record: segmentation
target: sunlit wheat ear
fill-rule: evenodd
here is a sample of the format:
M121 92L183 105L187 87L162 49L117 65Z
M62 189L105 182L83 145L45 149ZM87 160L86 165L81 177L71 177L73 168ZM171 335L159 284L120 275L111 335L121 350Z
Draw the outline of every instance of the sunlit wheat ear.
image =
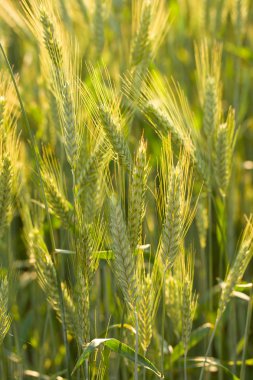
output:
M173 143L178 150L181 145L188 154L189 154L199 173L205 182L208 182L206 158L201 149L203 142L195 124L194 117L192 113L187 99L179 84L174 82L168 83L165 79L160 77L158 73L148 74L148 80L143 86L142 93L139 97L137 106L149 121L160 138L167 137L170 133ZM131 82L125 76L124 81L124 91L127 96L134 104L135 100L131 95Z
M45 8L41 7L40 12L40 21L42 25L43 29L43 36L44 44L49 54L51 60L55 66L56 70L61 70L63 64L62 49L61 45L60 44L56 35L55 27L54 26L52 20L47 12Z
M0 129L1 143L5 146L8 142L7 136L13 134L13 130L16 129L16 122L20 112L18 106L17 98L14 87L11 81L9 74L3 68L0 71ZM17 75L15 75L15 79L17 83L19 79Z
M148 168L147 164L146 151L147 148L143 138L142 137L137 151L135 163L132 170L132 176L130 186L129 200L128 213L128 233L130 245L133 252L140 240L142 229L142 221L144 216L145 210L145 194L147 183Z
M205 249L207 240L208 220L208 215L207 200L203 197L199 199L196 212L196 222L199 238L200 245L202 249Z
M58 112L60 119L60 125L67 157L69 163L72 169L75 170L77 149L77 119L76 110L79 109L79 101L77 87L77 80L79 69L78 64L76 44L70 41L70 39L59 20L60 20L56 7L51 3L46 0L41 6L37 1L32 1L29 5L25 2L22 3L25 11L27 22L33 32L38 39L40 44L40 58L42 65L42 71L45 78L52 90L57 102Z
M234 148L236 139L234 110L230 107L226 123L221 124L217 127L215 139L215 159L214 163L215 175L216 181L221 194L224 198L226 196L230 178L231 174L232 161Z
M131 50L131 64L134 66L138 65L140 62L146 59L148 51L150 50L151 57L154 57L166 34L169 27L169 16L168 9L166 6L166 2L162 0L156 0L152 1L148 0L142 1L138 0L134 0L132 8L132 34L133 38Z
M26 239L29 252L29 256L33 259L37 274L39 283L45 294L49 303L56 312L59 319L62 321L61 308L57 283L57 277L56 270L54 264L45 244L41 235L38 229L33 228L30 232ZM73 334L75 334L75 323L74 318L75 312L73 303L71 298L67 290L63 284L63 292L65 311L65 320L68 330Z
M172 268L179 251L180 247L194 217L195 210L191 211L191 202L193 178L192 177L192 169L190 169L190 160L188 155L184 152L181 153L176 167L173 163L171 149L169 142L165 139L163 143L163 148L161 162L161 182L159 206L163 220L163 224L159 247L159 255L163 261L164 269Z
M150 34L151 12L151 2L149 1L144 1L143 4L141 13L141 17L137 33L134 38L132 47L131 56L131 63L134 67L135 66L141 62L145 56L146 55L149 43Z
M220 83L221 79L221 67L222 49L222 45L214 41L209 47L207 40L205 39L195 44L195 57L197 72L197 84L199 95L200 102L202 106L204 105L205 97L207 90L208 85L207 84L208 81L212 80L216 89L217 93L218 100L216 101L218 106L220 101L220 97L221 87ZM211 86L209 83L209 87Z
M6 228L9 223L9 214L12 201L12 191L13 171L11 161L9 155L5 154L0 163L0 237L2 238Z
M218 97L216 85L215 80L213 77L208 77L206 81L206 84L204 97L203 118L203 129L205 134L208 139L212 138L213 135L218 121L218 106L217 101Z
M73 208L71 204L67 200L63 190L63 181L62 183L63 174L60 169L59 165L56 160L50 152L44 149L43 160L41 164L41 171L46 193L47 200L53 213L59 218L63 225L67 229L72 229L74 223L73 212Z
M122 292L125 301L129 309L134 309L137 297L137 280L135 270L135 259L133 254L131 250L127 234L127 230L122 211L121 206L114 195L110 199L110 230L112 249L114 254L114 258L112 266L118 285Z
M9 293L8 288L8 276L4 273L2 269L0 267L0 348L6 335L7 334L11 324L11 317L8 310Z
M89 286L82 270L79 266L76 274L76 282L74 290L74 295L76 315L76 319L78 335L78 341L82 347L83 346L90 341L90 319L89 315L90 303Z
M19 165L18 161L19 149L19 142L15 135L15 129L12 131L10 131L0 137L0 238L2 238L4 234L6 228L9 224L11 220L12 210L12 206L14 198L18 191L18 181Z
M150 265L145 265L144 257L143 252L138 252L137 263L137 274L139 286L138 287L138 302L137 307L138 317L139 337L140 343L144 353L145 354L148 349L150 345L153 333L153 326L157 312L158 307L160 298L161 288L160 277L156 275L156 268L152 267L151 269Z
M182 254L181 261L181 307L182 329L182 339L184 346L186 353L188 349L188 345L191 333L193 320L197 305L197 297L193 290L194 263L192 252L185 257L185 254Z
M108 110L104 105L100 105L99 110L101 121L102 124L107 137L111 144L114 150L117 154L120 162L127 170L131 170L132 161L131 154L127 143L121 131L120 132L120 127L117 121L111 116L109 108Z
M121 98L117 93L111 82L110 78L106 70L101 68L95 69L93 67L89 67L91 83L91 89L87 86L83 86L83 100L92 119L97 133L99 132L100 136L106 137L107 146L115 155L118 159L121 165L130 170L132 163L132 158L126 138L127 127L125 118L120 111L120 106Z
M104 5L102 0L95 0L95 6L93 18L93 29L94 39L96 50L97 57L100 58L101 54L103 50L104 44Z
M153 322L152 318L153 312L153 296L152 292L153 292L151 279L150 275L146 275L146 277L144 273L143 279L139 288L139 301L138 305L139 309L138 317L139 329L139 335L140 343L145 354L151 342L152 336L152 332Z
M227 306L231 298L234 289L236 284L240 282L249 263L252 258L253 252L253 219L252 214L247 222L243 232L237 253L233 264L229 270L227 275L223 286L218 308L217 317L217 321L219 321Z

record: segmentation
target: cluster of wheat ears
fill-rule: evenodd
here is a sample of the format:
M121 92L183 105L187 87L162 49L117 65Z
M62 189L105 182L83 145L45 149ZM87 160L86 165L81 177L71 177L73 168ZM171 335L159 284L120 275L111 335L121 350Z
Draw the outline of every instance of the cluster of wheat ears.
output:
M235 103L230 106L224 97L222 43L212 37L214 29L230 23L235 32L238 50L245 35L249 1L198 1L132 0L19 1L3 0L0 5L1 23L6 28L1 45L0 96L0 236L1 240L0 303L0 379L145 379L230 378L243 380L247 378L252 300L252 284L241 281L253 255L253 219L251 214L240 213L240 237L237 245L232 242L236 235L232 206L237 185L234 167L238 136L242 134L238 117L240 79L235 79ZM189 30L198 32L194 43L196 100L191 102L175 76L169 80L159 55L172 30L177 11L190 18ZM18 76L8 54L9 33L13 30L20 35L30 49ZM237 356L228 357L224 343L229 330L231 345L237 344L235 306L238 302L243 304L241 345ZM38 322L26 317L33 308L38 308L35 297L40 300L41 309L32 315ZM27 340L39 340L31 349L38 352L34 357L27 347ZM29 103L37 104L37 115L33 118ZM235 78L240 70L240 58L236 57ZM230 313L226 313L231 297L235 297ZM27 335L30 323L35 332ZM118 23L109 15L115 12Z

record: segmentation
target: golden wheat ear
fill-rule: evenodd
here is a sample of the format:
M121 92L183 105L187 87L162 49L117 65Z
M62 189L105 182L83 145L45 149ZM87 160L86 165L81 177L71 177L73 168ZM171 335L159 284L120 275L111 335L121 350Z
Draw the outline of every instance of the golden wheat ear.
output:
M170 143L168 139L164 139L162 152L160 181L161 185L160 192L160 205L158 205L163 218L163 226L158 249L159 255L163 261L164 269L172 268L180 249L180 247L191 224L196 210L191 210L191 203L193 180L193 172L191 167L190 158L184 151L181 151L178 162L174 166Z
M126 116L121 113L120 108L121 96L118 95L116 90L111 83L111 79L106 69L100 67L96 69L97 68L89 67L91 86L83 85L83 100L92 119L97 133L99 131L107 143L109 150L114 152L114 155L118 160L120 164L129 171L131 170L132 162L132 158L127 139L127 123Z
M57 315L60 320L63 321L61 302L58 289L56 269L51 256L41 235L41 232L35 227L33 227L29 234L25 236L28 249L29 255L34 264L38 278L38 282L45 294L49 303L56 312ZM68 331L72 334L76 336L75 311L73 301L65 285L61 283L62 290L65 313L64 318Z

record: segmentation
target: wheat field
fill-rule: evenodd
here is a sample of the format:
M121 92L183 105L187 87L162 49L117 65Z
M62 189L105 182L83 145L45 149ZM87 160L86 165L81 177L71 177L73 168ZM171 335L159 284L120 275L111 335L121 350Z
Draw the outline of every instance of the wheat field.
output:
M252 318L253 296L253 110L253 0L0 0L0 380L83 380L156 380L251 380L253 376L253 327Z

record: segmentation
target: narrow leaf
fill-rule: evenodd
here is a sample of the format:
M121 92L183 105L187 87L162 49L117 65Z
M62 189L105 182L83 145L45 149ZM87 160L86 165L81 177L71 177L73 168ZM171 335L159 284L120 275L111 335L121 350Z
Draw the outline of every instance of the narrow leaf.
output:
M116 339L112 338L108 338L106 339L95 339L90 342L85 348L82 354L78 360L76 364L72 373L74 373L78 367L80 367L89 356L93 352L102 345L108 347L112 351L117 353L135 363L135 351L129 346L123 343ZM143 367L151 371L161 378L161 374L151 361L150 361L142 355L138 354L138 362L137 360L138 365Z

